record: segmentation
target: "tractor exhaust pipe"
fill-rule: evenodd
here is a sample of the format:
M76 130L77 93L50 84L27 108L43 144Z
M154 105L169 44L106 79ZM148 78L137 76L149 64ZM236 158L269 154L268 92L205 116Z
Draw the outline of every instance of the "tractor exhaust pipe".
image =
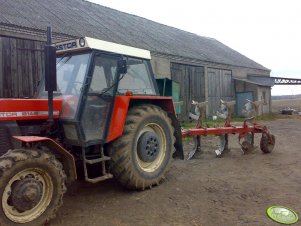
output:
M53 91L57 91L56 66L56 49L52 44L52 32L51 27L47 27L47 42L44 48L45 58L45 89L48 93L48 120L49 122L53 122Z

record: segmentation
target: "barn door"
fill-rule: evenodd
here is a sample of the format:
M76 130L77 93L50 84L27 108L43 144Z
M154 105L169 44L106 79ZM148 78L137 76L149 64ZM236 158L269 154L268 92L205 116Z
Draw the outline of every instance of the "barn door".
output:
M212 115L216 115L216 111L219 110L220 104L220 99L222 99L226 101L229 101L233 99L233 89L232 76L232 72L228 70L224 70L212 68L208 68L208 104L209 110L208 114L211 116Z
M199 101L204 101L205 97L205 92L204 71L203 67L181 64L175 63L171 63L171 78L180 84L180 101L183 101L182 110L180 116L182 120L187 120L189 113L191 109L191 104L192 100Z

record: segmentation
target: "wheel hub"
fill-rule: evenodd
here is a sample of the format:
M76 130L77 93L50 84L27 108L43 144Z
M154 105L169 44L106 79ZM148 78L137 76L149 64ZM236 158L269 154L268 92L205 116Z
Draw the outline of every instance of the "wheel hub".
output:
M38 204L42 197L43 193L43 184L35 178L33 177L29 177L21 180L15 181L12 185L11 196L10 194L9 201L9 205L13 207L19 212L24 212L30 210L36 206Z
M154 161L157 157L160 151L160 141L156 133L149 131L145 132L144 132L140 137L138 141L137 152L140 159L145 162L150 162Z

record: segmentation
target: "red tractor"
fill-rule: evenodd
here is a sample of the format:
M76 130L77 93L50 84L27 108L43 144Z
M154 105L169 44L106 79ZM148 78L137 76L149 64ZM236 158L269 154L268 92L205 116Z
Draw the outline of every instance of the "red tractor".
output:
M154 77L150 62L150 52L144 50L89 38L82 38L57 44L56 47L51 46L51 38L45 48L46 68L45 82L40 82L41 86L35 99L0 99L0 193L1 197L0 214L0 225L14 225L35 226L43 224L53 217L62 203L63 196L66 191L66 184L77 179L78 174L83 176L86 181L94 183L114 177L123 185L128 188L142 190L151 187L160 183L169 167L174 155L183 156L183 151L181 143L181 131L176 118L172 98L160 96Z

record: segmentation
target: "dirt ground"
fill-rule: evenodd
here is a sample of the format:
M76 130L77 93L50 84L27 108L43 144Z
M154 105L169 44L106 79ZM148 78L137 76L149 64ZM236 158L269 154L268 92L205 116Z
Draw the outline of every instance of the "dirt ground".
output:
M220 158L215 158L214 151L218 142L217 138L211 137L205 138L203 152L197 155L195 159L189 161L175 160L164 183L152 189L141 192L125 191L114 179L96 184L88 184L80 181L64 198L64 205L59 211L56 218L50 222L50 226L70 225L75 226L83 225L96 226L102 225L115 226L126 226L130 225L145 226L185 225L200 226L230 226L243 225L247 226L280 225L270 220L266 215L266 209L273 205L281 205L288 206L301 214L301 117L293 119L280 119L265 123L276 137L276 146L272 154L263 154L258 147L252 154L242 155L235 135L230 136L230 143L231 151ZM260 135L256 135L255 144L259 145ZM186 152L190 146L186 145Z

